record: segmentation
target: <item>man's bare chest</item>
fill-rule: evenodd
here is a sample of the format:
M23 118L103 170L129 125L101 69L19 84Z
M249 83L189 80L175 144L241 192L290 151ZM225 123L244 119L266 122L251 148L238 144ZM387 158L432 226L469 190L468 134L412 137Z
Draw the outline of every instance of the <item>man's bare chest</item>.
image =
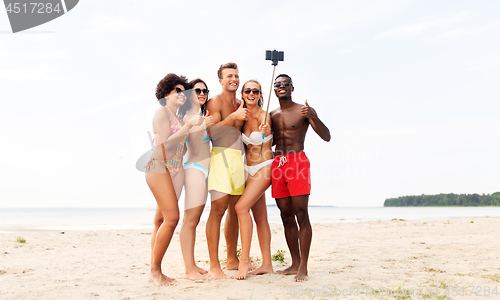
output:
M273 128L276 130L292 130L290 131L298 130L305 125L305 118L301 116L300 111L293 111L291 112L283 112L277 113L272 116Z

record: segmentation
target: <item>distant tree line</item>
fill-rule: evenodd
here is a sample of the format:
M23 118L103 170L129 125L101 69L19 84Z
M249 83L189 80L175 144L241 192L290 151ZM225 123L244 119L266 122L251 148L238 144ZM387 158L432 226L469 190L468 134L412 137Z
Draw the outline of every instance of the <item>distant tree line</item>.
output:
M452 194L425 195L417 196L403 196L396 198L390 198L385 200L384 205L386 207L391 206L395 207L406 206L500 206L500 191L492 194Z

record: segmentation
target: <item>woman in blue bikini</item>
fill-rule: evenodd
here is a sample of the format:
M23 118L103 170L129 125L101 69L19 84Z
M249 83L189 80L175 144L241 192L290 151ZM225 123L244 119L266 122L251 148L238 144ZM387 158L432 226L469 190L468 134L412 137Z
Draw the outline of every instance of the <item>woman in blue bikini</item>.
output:
M208 127L214 124L214 119L208 115L205 109L208 98L208 89L206 83L200 79L196 79L189 82L191 93L184 105L179 108L178 114L180 118L187 120L197 115L202 116L206 114L204 123L198 126L193 126L189 131L189 138L186 143L188 149L186 162L184 163L185 181L185 205L184 218L180 233L180 241L182 253L185 265L185 274L184 278L192 280L208 280L204 275L207 271L195 265L194 250L196 235L196 228L198 224L206 202L207 196L207 180L210 160L210 138L208 132Z
M181 192L184 181L184 171L182 167L182 156L184 152L184 146L187 139L189 129L202 123L203 119L201 116L193 116L184 125L175 115L179 107L186 102L185 90L188 86L187 78L170 73L157 84L156 95L160 103L161 107L156 110L153 119L154 143L151 158L146 167L146 181L157 202L157 208L151 242L152 252L149 280L160 286L171 285L175 283L175 279L168 277L162 273L161 263L172 237L179 218L178 198Z
M266 202L264 193L270 185L271 181L271 164L273 160L273 155L271 150L272 142L272 134L269 134L263 139L258 127L265 122L266 113L262 108L263 103L260 83L255 80L249 80L242 86L242 97L250 113L250 117L245 123L242 129L242 140L245 145L246 164L245 169L248 175L245 186L245 189L235 208L239 220L242 249L238 271L236 279L245 279L252 265L250 261L249 256L253 230L253 222L250 213L251 208L257 228L257 232L263 260L261 266L250 273L255 275L273 273L270 244L271 240L270 228L268 223ZM271 119L268 115L267 120L267 124L271 127ZM260 154L262 142L263 144L262 153Z

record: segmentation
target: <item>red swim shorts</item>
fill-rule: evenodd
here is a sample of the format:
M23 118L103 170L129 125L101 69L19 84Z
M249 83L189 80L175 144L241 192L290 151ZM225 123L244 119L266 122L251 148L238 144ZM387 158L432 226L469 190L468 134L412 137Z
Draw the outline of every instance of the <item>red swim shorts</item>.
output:
M311 188L310 163L309 160L304 152L298 152L285 155L275 156L272 165L272 197L278 199L292 196L309 195Z

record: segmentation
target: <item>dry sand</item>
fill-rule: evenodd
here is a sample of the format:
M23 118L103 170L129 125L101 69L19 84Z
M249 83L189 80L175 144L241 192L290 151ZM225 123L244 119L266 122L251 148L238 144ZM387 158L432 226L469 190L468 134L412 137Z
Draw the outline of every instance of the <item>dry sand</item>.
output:
M199 284L182 278L184 267L180 250L178 228L162 265L166 274L177 279L177 284L169 287L158 287L147 281L150 257L150 232L146 230L92 231L21 231L0 234L0 299L253 299L336 299L335 293L339 294L338 298L357 299L410 299L410 297L396 297L395 291L400 287L414 299L430 298L435 299L479 299L500 298L500 275L500 218L463 218L450 220L408 221L397 220L348 223L313 224L313 239L309 263L309 282L295 283L293 277L274 274L257 276L249 275L246 280L210 280ZM281 224L272 224L272 253L286 249L285 264L274 263L275 270L283 269L290 260ZM208 269L208 256L203 224L199 225L195 254L200 266ZM251 256L260 257L258 244L255 232ZM22 244L15 240L20 236L27 241ZM224 258L224 248L222 243L219 257ZM442 297L448 288L450 295L446 298ZM375 289L385 288L383 295ZM233 277L237 271L226 271ZM420 290L423 295L415 296Z

